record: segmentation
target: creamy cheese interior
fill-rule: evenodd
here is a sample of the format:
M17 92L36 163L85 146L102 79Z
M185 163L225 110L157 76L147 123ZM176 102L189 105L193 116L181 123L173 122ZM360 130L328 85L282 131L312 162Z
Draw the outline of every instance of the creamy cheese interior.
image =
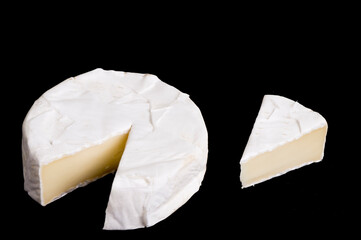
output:
M320 161L323 156L324 147L327 129L326 125L307 134L294 141L285 144L273 150L256 156L241 164L241 181L244 188L282 174L310 163Z
M97 179L116 170L125 147L128 136L128 133L113 137L98 145L93 146L73 155L59 159L41 167L42 200L42 205L46 205L59 197L77 187Z

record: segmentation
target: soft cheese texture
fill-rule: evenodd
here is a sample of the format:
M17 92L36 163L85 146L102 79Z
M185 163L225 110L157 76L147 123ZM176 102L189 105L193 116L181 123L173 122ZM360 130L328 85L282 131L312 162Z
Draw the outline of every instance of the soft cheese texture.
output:
M93 146L74 154L54 161L41 167L41 172L43 200L44 204L47 204L58 198L70 190L82 185L86 185L90 181L95 180L109 173L114 172L117 168L123 152L124 150L128 134L123 134L111 138L100 144Z
M244 188L283 174L289 171L311 163L321 161L323 157L327 130L328 126L326 121L320 114L309 109L296 102L281 96L271 95L265 95L260 109L247 144L240 162L241 168L240 179Z
M208 150L208 139L206 127L200 111L187 95L161 81L155 75L120 72L98 69L66 80L44 93L32 106L23 123L23 135L22 144L24 180L25 189L33 199L44 205L61 197L71 191L116 170L106 212L104 229L130 229L153 225L168 216L188 200L199 188L205 173Z

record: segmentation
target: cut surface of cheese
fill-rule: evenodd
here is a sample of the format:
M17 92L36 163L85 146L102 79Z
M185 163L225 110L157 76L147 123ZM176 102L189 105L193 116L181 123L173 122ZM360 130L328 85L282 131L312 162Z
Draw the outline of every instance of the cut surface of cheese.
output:
M98 145L93 146L74 154L54 161L46 165L42 166L41 170L42 190L42 197L44 204L48 204L57 198L77 187L84 185L116 170L122 155L128 135L129 134L123 134L113 137Z
M321 161L323 157L327 131L328 127L326 120L319 114L303 106L297 102L291 100L284 97L273 95L265 95L260 109L247 144L240 162L241 168L240 178L243 188L248 187L280 175L308 164Z
M23 157L24 187L30 196L42 205L46 205L58 199L73 190L112 172L116 172L113 182L106 211L104 229L130 229L151 226L167 217L182 205L199 189L205 173L208 151L208 133L200 110L190 99L188 95L163 82L153 75L95 69L95 70L67 79L44 93L33 105L26 116L23 125L22 153Z

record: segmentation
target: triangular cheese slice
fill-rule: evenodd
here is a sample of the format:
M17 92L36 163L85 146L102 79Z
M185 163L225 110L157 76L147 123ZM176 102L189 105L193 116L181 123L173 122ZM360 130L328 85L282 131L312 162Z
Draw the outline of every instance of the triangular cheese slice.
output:
M247 144L240 162L241 168L240 178L243 188L259 183L311 163L321 161L323 157L327 130L328 126L326 121L320 114L309 109L296 102L281 96L271 95L265 95L260 109Z

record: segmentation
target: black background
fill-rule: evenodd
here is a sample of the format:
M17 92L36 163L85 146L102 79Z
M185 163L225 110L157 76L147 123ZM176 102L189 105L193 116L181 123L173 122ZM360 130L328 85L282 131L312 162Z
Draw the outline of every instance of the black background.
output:
M358 187L352 186L356 181L350 171L355 170L356 155L352 154L352 136L357 136L357 81L359 77L352 74L357 65L353 59L358 56L353 45L356 36L353 26L354 16L335 6L317 6L290 7L285 10L276 6L236 7L212 5L214 6L165 6L154 11L122 6L114 9L110 6L95 6L89 11L85 5L79 8L68 4L58 12L59 6L45 6L45 10L31 11L25 5L13 12L13 25L5 24L4 44L6 77L3 99L4 120L11 129L4 151L9 153L3 166L6 175L2 197L6 202L3 206L5 224L2 228L16 234L30 233L35 237L43 231L50 232L55 236L62 235L72 236L77 233L91 235L128 237L191 236L198 234L220 233L222 237L265 236L269 237L306 236L350 233L355 229L359 208L356 198ZM201 110L207 126L209 137L209 150L207 170L200 190L184 205L168 218L149 228L126 231L106 231L102 230L113 175L109 175L44 207L32 200L23 189L21 150L21 126L27 112L35 100L45 91L69 77L98 68L113 70L155 74L163 81L188 94ZM277 94L295 100L321 114L325 117L329 125L324 158L322 162L305 167L249 188L241 189L239 163L264 94Z

